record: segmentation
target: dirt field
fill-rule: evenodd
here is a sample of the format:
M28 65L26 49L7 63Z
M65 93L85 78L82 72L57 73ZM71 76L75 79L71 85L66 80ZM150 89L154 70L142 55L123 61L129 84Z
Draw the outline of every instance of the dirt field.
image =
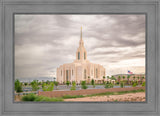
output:
M38 95L40 95L48 97L61 97L65 95L88 95L100 93L113 92L125 91L129 91L133 90L144 89L145 91L145 87L132 87L128 88L117 88L103 89L91 89L81 90L67 91L44 91L46 92L40 91L39 90Z
M117 102L121 102L119 101L125 102L129 102L127 101L132 102L144 102L145 100L145 92L140 92L138 93L131 93L120 95L111 95L105 96L107 95L103 96L96 96L90 97L80 98L68 99L64 99L64 101L72 101L85 102L89 101L90 102L100 102L104 101Z

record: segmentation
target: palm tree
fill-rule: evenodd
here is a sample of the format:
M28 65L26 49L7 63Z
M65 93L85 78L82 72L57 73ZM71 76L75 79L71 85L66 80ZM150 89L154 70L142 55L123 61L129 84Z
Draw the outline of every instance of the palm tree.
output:
M128 84L129 86L129 81L130 75L127 76Z
M123 78L123 82L125 78L125 77L126 76L121 77Z
M105 76L103 76L103 85L105 81Z
M136 79L135 75L133 78L135 82L135 77Z
M120 84L121 76L118 76L118 80Z
M88 85L90 81L90 76L88 76Z

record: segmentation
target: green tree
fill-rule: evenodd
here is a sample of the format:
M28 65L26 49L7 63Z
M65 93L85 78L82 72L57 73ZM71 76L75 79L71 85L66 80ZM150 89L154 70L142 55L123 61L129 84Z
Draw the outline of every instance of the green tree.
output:
M72 86L70 90L76 90L76 82L74 80L72 83Z
M23 84L26 86L29 84L26 82Z
M111 83L106 83L105 86L105 88L113 88L115 86Z
M67 87L71 84L70 83L68 80L66 83Z
M56 81L54 81L54 85L56 86L56 90L57 88L59 83Z
M103 84L105 84L105 76L103 76Z
M86 85L86 81L82 81L81 84L81 88L83 89L87 89L88 87Z
M38 82L37 80L33 80L31 83L32 91L37 91L39 89Z
M130 75L128 75L127 77L128 85L129 83Z
M17 78L15 81L15 91L18 92L23 92L22 88L22 84Z
M90 76L88 76L88 85L90 81Z
M135 75L133 78L135 82L135 77L136 79Z
M120 84L121 76L118 76L118 80Z
M93 78L91 81L91 84L93 85L93 89L95 87L95 83Z
M110 79L109 75L108 77L107 75L107 79Z
M42 85L42 90L45 91L53 91L54 87L54 83L52 82L48 83L50 84L44 83Z
M123 78L123 82L125 78L125 77L126 76L121 77Z

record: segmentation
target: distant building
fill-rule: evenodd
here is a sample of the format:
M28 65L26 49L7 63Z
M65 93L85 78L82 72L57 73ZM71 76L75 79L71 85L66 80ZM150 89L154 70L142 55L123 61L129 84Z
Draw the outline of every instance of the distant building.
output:
M84 46L84 43L82 39L82 27L81 30L81 34L79 44L79 48L77 49L76 56L76 60L74 62L70 63L64 64L57 68L57 80L60 84L61 83L68 81L76 81L76 83L80 83L80 81L85 80L93 79L98 82L98 81L102 81L103 80L103 76L105 76L105 69L102 65L98 64L94 64L92 63L88 60L87 59L87 52ZM89 77L91 78L88 78Z
M145 81L145 74L117 74L115 75L111 75L114 76L118 81L119 75L121 77L121 81L122 80L128 80L127 77L130 76L129 80L132 81L133 80L140 80L138 81L142 80ZM123 79L123 75L125 78ZM135 77L135 78L134 79L134 77ZM138 78L139 76L139 79ZM143 77L144 77L144 78L143 79Z

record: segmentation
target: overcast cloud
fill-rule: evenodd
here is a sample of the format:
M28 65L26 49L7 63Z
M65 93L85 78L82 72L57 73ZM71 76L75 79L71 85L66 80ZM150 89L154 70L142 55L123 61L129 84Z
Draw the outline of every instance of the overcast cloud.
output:
M106 76L109 75L127 73L128 69L134 73L145 73L145 15L15 15L15 78L51 77L56 76L56 68L65 63L70 63L74 61L76 57L76 51L79 45L80 33L80 28L82 25L83 31L83 36L84 44L88 54L88 59L93 63L97 63L103 65L106 69Z

